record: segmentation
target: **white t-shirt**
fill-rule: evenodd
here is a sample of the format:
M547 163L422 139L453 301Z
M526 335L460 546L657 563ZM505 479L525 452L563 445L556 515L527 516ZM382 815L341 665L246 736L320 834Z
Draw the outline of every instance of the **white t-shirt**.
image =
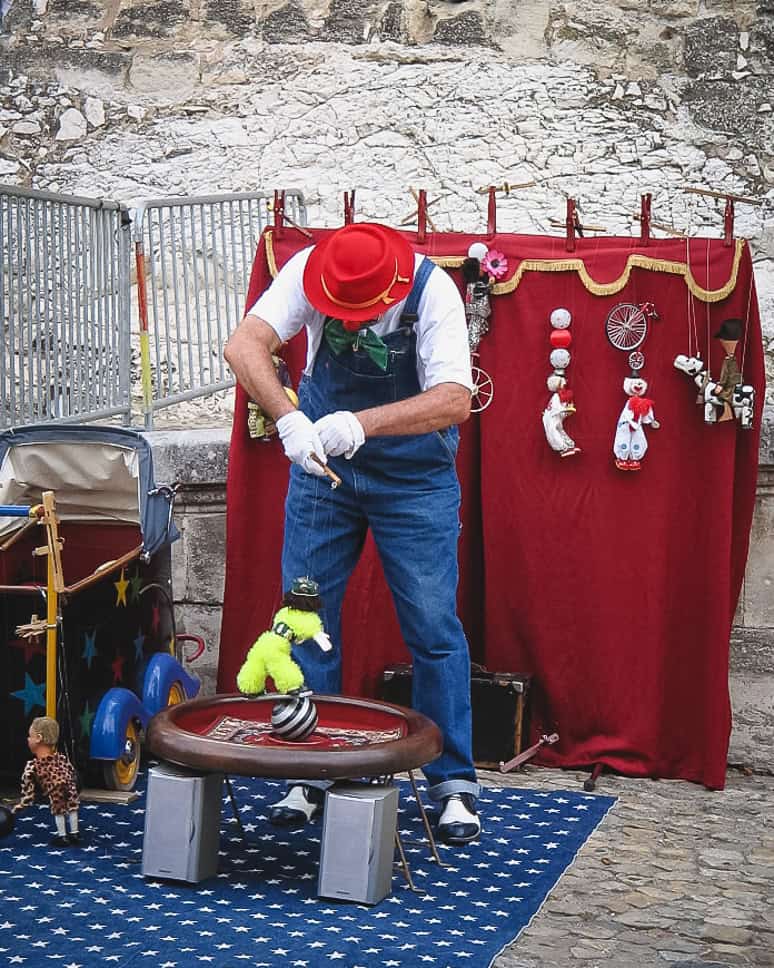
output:
M418 305L418 320L414 326L417 337L417 370L420 389L425 390L441 383L452 382L473 389L467 329L463 303L452 279L439 267L430 273ZM249 311L249 315L257 316L273 328L282 342L287 342L306 325L308 347L305 374L311 374L314 361L321 342L326 316L312 307L303 291L303 272L312 247L308 247L295 254L282 268L271 285ZM380 337L399 328L401 314L405 304L404 300L389 307L370 328ZM421 254L415 254L415 273L423 258Z

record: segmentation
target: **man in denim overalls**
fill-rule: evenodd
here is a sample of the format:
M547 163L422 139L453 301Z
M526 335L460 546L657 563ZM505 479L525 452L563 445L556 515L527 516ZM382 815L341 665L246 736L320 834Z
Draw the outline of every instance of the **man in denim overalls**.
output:
M283 588L303 574L318 581L324 607L323 622L335 646L328 654L305 648L295 654L310 688L319 693L341 692L340 612L344 593L370 526L396 607L403 637L413 655L413 705L439 725L445 741L442 755L424 768L431 798L442 806L437 835L447 843L464 844L480 835L476 803L479 791L472 759L469 651L456 608L460 489L456 473L457 425L469 417L472 382L464 307L454 281L420 254L396 231L380 225L356 222L335 232L319 243L294 255L243 320L226 346L226 358L243 388L275 422L291 466L282 561ZM299 407L295 410L277 379L271 355L305 326L309 353L299 389ZM271 809L273 823L304 823L321 808L323 784L290 781L287 795ZM332 467L343 481L336 490L321 486L322 469L312 456Z

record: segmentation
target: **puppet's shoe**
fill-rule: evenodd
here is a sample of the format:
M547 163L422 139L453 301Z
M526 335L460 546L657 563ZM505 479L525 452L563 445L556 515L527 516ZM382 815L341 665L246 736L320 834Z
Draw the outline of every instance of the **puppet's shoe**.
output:
M465 793L451 795L445 799L443 810L440 817L437 829L437 835L445 844L458 845L468 843L478 838L481 827L476 810L475 799L471 794Z
M67 847L71 844L66 836L62 836L58 835L51 839L49 843L51 847Z
M278 826L302 826L310 820L321 811L324 800L324 790L299 784L291 787L284 798L271 807L269 817L271 823Z
M69 845L74 846L80 846L81 840L79 832L72 832L67 835L67 840Z

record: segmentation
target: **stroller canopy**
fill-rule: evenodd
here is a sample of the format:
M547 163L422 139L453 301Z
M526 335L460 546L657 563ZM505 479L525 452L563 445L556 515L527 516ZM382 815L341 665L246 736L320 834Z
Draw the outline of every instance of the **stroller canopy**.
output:
M180 535L171 520L171 493L155 493L151 448L147 440L137 432L126 429L94 426L40 425L3 432L0 436L0 505L32 505L40 503L42 491L55 492L57 515L61 521L112 521L137 525L141 533L144 553L152 555L161 547L175 540ZM0 540L19 526L18 519L0 517Z

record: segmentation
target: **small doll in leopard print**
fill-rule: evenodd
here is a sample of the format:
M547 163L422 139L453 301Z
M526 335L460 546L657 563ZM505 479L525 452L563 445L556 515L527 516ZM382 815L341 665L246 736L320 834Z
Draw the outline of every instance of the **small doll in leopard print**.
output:
M52 846L60 847L80 844L78 817L79 799L74 768L66 755L55 750L60 736L58 723L50 717L40 717L33 720L29 728L28 745L34 758L27 763L21 779L21 800L13 809L15 812L34 803L36 786L49 798L52 813L56 822L57 835L51 842ZM70 820L70 834L66 829L66 818Z

